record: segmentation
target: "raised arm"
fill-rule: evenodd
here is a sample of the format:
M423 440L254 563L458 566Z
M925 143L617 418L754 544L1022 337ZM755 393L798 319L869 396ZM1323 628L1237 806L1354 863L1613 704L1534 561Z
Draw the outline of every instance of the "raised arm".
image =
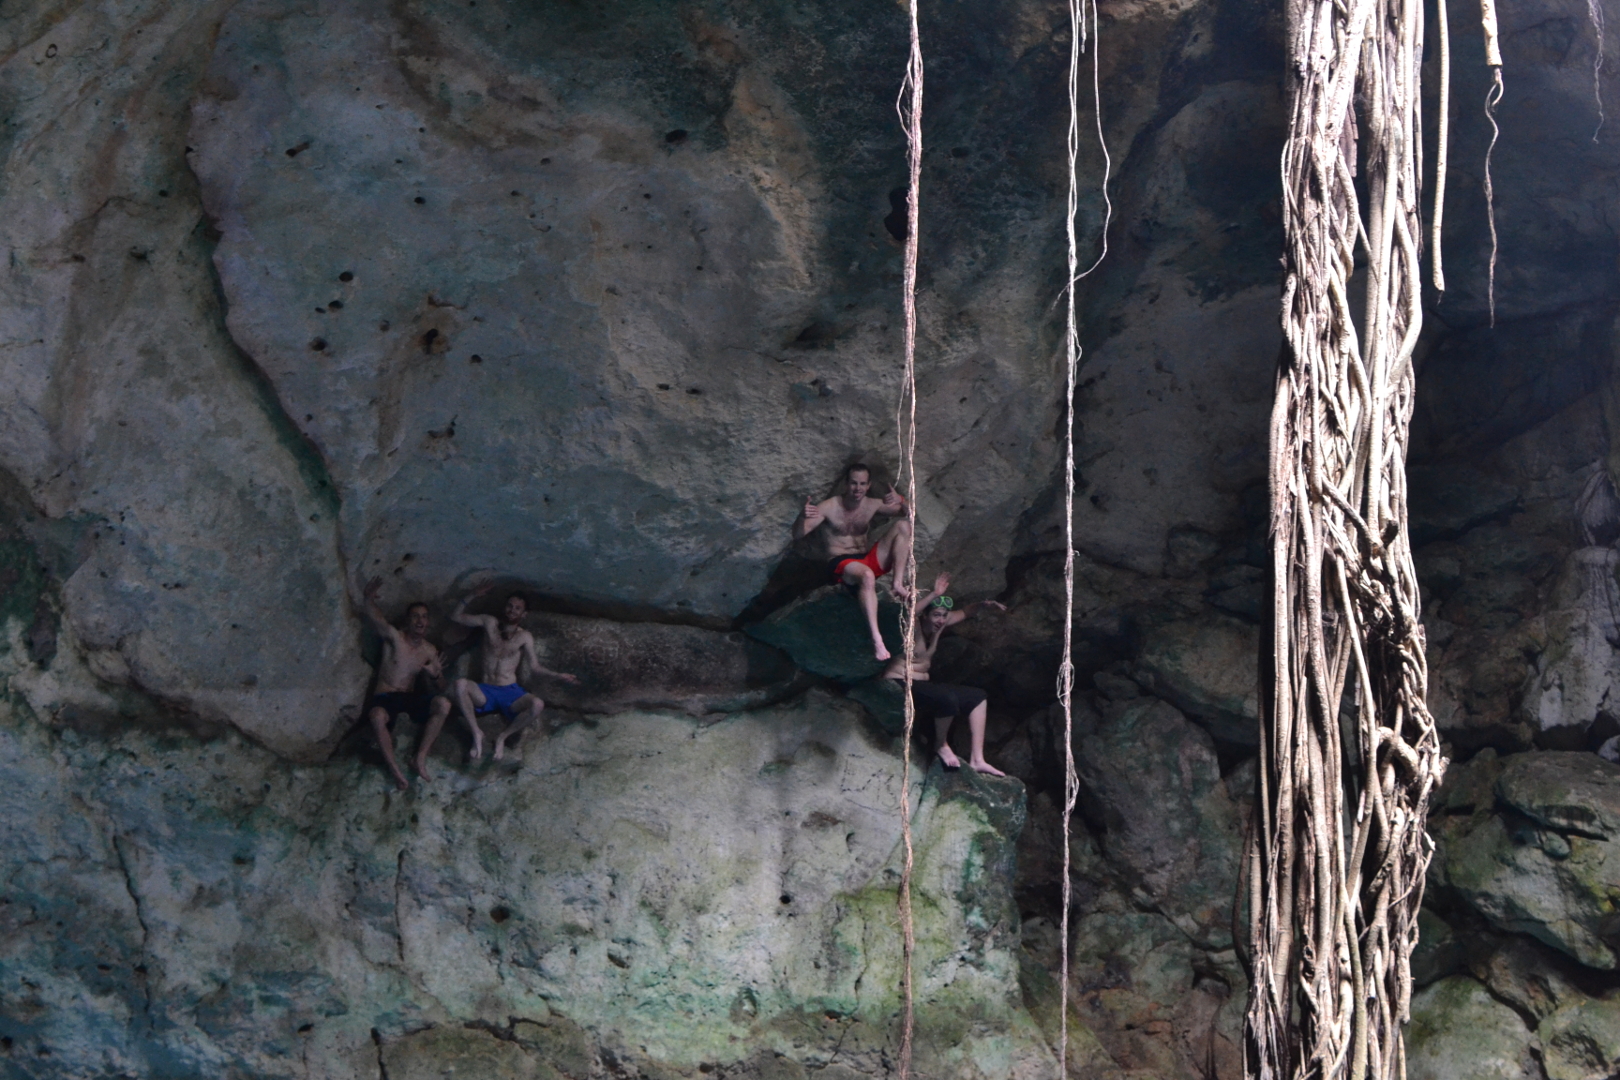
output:
M469 602L486 594L491 590L493 584L486 584L478 587L460 601L450 615L451 621L460 625L484 629L488 633L495 633L499 625L493 616L468 614L465 609Z
M929 605L936 598L947 593L949 588L950 578L948 573L941 573L936 578L932 588L918 597L916 604L916 610L919 616L926 612Z
M990 599L969 604L951 613L946 622L947 627L966 620L980 610L987 607L997 611L1006 612L1006 605Z
M795 540L801 539L817 529L826 520L820 505L808 498L793 525L793 536Z
M369 580L364 588L361 609L366 620L379 635L390 640L397 640L401 633L388 620L377 604L376 597L382 582L381 577L374 577Z
M880 501L876 512L888 515L900 515L906 513L907 507L906 501L891 484L890 490Z

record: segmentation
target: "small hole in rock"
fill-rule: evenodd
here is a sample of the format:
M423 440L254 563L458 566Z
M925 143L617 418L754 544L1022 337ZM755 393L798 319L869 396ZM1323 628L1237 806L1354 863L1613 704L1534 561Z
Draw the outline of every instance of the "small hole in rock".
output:
M539 160L541 165L546 165L551 163L551 159L548 157L543 157Z
M422 205L420 204L425 204L425 198L421 196L417 196L413 200L415 204Z
M498 924L503 923L511 917L511 912L506 906L497 906L491 909L490 914L491 920Z
M666 391L670 389L670 384L666 383L657 383L657 389Z
M389 321L384 320L379 323L379 332L386 332L389 330L391 325Z
M791 904L793 900L792 896L784 893L780 897L780 903L784 905Z
M325 339L317 337L312 340L309 347L314 351L324 351L327 347L327 343Z
M345 283L350 282L354 279L354 275L352 271L345 270L338 275L338 280Z
M328 303L327 307L332 310L339 310L343 308L343 302L337 298Z
M302 1034L310 1032L313 1028L313 1023L306 1022L297 1028L298 1033Z
M694 387L687 390L688 394L693 395L701 395L703 391L699 388Z
M425 351L431 351L440 334L436 328L431 328L422 335L421 340L422 345Z
M669 144L678 144L684 142L688 137L688 132L684 129L673 129L665 134L664 141Z
M307 140L299 144L286 150L286 156L293 158L309 148L310 144Z
M469 362L473 364L482 364L482 357L478 354L472 354L469 359Z
M160 189L158 193L159 197L165 198L169 197L169 192L165 189Z
M518 197L522 194L518 191L514 190L509 193L513 197Z

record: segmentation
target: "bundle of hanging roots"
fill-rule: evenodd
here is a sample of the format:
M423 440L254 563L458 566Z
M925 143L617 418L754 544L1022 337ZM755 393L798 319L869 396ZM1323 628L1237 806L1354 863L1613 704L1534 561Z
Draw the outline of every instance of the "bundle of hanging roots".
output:
M1289 0L1291 124L1283 159L1286 272L1283 309L1285 337L1271 430L1273 631L1261 729L1260 798L1248 857L1251 993L1246 1028L1247 1072L1260 1078L1403 1078L1402 1023L1407 1019L1411 990L1409 963L1431 844L1424 831L1427 800L1446 767L1425 699L1427 678L1419 595L1406 524L1405 458L1414 391L1413 354L1421 323L1419 197L1422 6L1407 0ZM1356 196L1357 165L1362 171L1367 205ZM1351 309L1361 304L1360 336ZM1359 244L1366 267L1354 266Z

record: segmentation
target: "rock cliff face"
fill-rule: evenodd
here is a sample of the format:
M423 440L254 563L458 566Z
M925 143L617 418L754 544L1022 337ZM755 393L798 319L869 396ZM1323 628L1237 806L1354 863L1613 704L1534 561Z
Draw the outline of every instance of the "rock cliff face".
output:
M39 0L0 12L0 196L8 261L0 272L0 799L0 1062L16 1076L870 1077L892 1073L898 1050L899 712L813 545L790 545L787 523L854 459L894 476L904 158L891 107L904 52L903 8L762 0L290 4L280 0ZM1099 79L1112 182L1104 205L1102 149L1082 146L1082 236L1106 260L1080 286L1086 358L1073 408L1079 444L1075 650L1082 799L1075 821L1071 1076L1239 1077L1245 948L1233 899L1254 773L1255 667L1266 600L1265 446L1276 333L1281 8L1242 0L1120 0L1103 6ZM1620 144L1597 126L1588 8L1570 0L1504 6L1508 89L1495 168L1502 250L1493 329L1485 293L1482 78L1468 5L1451 4L1458 71L1444 297L1433 297L1422 346L1411 490L1437 714L1456 760L1430 826L1438 842L1411 1031L1412 1076L1604 1078L1619 1070L1620 728L1613 425L1620 246L1610 215ZM915 747L918 1072L936 1077L1055 1077L1063 725L1051 708L1061 637L1060 330L1067 11L1044 0L922 5L927 75L919 374L919 555L965 599L1001 598L945 639L938 670L991 693L990 755L1013 780L931 773ZM423 782L395 794L357 723L375 653L354 596L375 575L390 615L421 598L436 620L480 581L526 592L545 659L581 685L542 684L551 725L503 767L467 766L455 721Z

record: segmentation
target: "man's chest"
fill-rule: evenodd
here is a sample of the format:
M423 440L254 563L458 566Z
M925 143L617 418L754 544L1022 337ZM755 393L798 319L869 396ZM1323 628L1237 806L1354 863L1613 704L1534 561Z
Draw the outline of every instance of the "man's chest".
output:
M840 535L853 536L863 535L869 531L873 515L871 511L861 508L854 511L848 511L836 507L828 516L828 522L834 532Z
M524 638L522 634L509 638L504 637L497 633L487 638L485 644L485 653L489 658L499 660L507 660L519 655Z

